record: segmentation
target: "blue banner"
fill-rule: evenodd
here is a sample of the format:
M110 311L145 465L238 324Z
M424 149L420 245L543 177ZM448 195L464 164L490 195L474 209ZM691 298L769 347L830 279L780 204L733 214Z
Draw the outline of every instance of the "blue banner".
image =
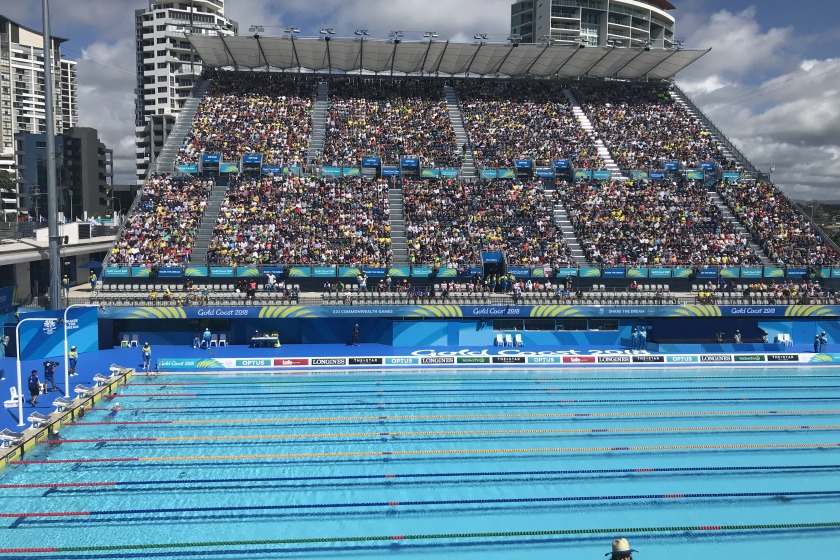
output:
M339 277L344 278L355 278L359 276L360 272L358 268L354 267L339 267Z
M702 268L697 276L698 279L714 279L718 278L718 269L714 268Z
M188 277L204 277L208 276L208 267L187 267L185 270L184 275Z
M130 269L127 267L110 266L105 268L104 273L104 277L115 278L126 278L130 277Z
M15 303L15 296L17 287L12 287L0 288L0 312L4 312L14 307ZM2 336L2 332L0 332L0 336Z
M560 277L564 278L567 276L578 277L578 269L569 267L567 268L559 268L557 273L557 277L560 278Z
M177 167L181 172L192 174L198 174L199 169L197 164L179 164Z
M261 266L262 274L266 276L270 273L272 273L279 277L282 276L284 272L283 267L279 266ZM306 267L305 270L309 270ZM291 272L290 275L291 277Z
M400 162L402 167L409 167L413 168L415 167L419 167L419 159L412 157L404 157L406 158L401 158Z
M322 169L322 174L325 176L336 177L340 177L342 174L342 169L339 167L335 167L323 166Z
M724 268L719 271L720 278L740 278L740 268Z
M704 172L701 170L690 170L686 172L686 180L704 180Z
M840 268L833 268L831 272L831 277L834 278L840 278Z
M457 277L458 273L457 269L453 268L439 268L437 276L439 278L453 278Z
M382 177L396 177L400 176L400 170L398 167L390 166L383 166L381 171Z
M361 175L360 168L352 167L343 167L342 170L342 175L346 177L357 177Z
M502 169L498 170L498 178L503 179L511 179L515 178L515 171L511 169Z
M144 266L135 266L131 268L131 277L136 278L147 278L151 277L151 268Z
M210 276L218 278L234 278L234 269L231 267L210 267Z
M676 267L672 269L673 277L676 278L689 278L692 274L692 270L689 268L680 267Z
M673 161L667 161L669 162L664 162L664 167L666 171L675 171L679 169L679 162Z
M441 176L447 178L456 178L459 176L460 170L458 169L441 169Z
M483 178L494 179L498 178L498 171L494 169L493 170L485 169L481 171L481 177Z
M307 278L311 276L311 271L310 267L291 267L289 270L289 278ZM263 274L267 274L267 272L264 268Z
M221 163L219 166L219 173L234 174L239 172L239 164L235 163Z
M665 278L671 278L672 273L672 269L668 268L651 268L649 271L649 277L652 278L662 279Z
M530 268L526 267L508 267L508 273L512 274L514 277L521 278L528 278L531 276L531 272Z
M204 153L201 160L205 163L221 163L221 154L216 154Z
M736 182L740 179L740 175L739 173L731 172L726 172L722 174L722 176L723 180L727 182Z
M273 166L263 165L261 173L264 175L281 175L281 166Z
M635 170L630 172L631 179L636 180L645 180L650 178L649 172L644 170Z
M530 169L534 166L532 160L524 159L517 159L513 162L516 169Z
M255 267L236 267L236 276L240 278L251 278L260 276L260 270Z
M313 275L317 278L336 277L336 267L317 266L313 268Z
M599 268L593 267L580 267L579 273L580 277L589 278L597 278L601 276L601 272Z
M282 173L285 175L299 176L301 172L301 168L298 166L282 166Z
M603 277L608 278L624 278L626 274L625 268L621 267L614 267L612 268L608 268L603 270Z
M424 178L435 178L439 177L440 173L440 169L432 169L428 168L430 169L422 169L421 172L421 177Z
M411 274L411 270L407 267L393 267L389 269L388 274L389 275L394 278L405 277L409 277Z
M498 252L481 252L482 263L502 263L502 253Z
M536 176L540 178L555 178L555 171L550 168L536 168Z
M242 162L246 164L260 164L262 161L262 154L245 154L242 158Z
M367 276L371 278L384 278L386 275L386 269L384 268L373 267L369 268L364 266L363 273Z
M769 278L784 278L784 269L776 267L764 267L764 277Z
M611 171L607 170L595 170L593 173L593 178L597 180L607 180L611 179L612 175Z
M574 176L576 180L583 179L591 179L592 177L592 171L586 170L576 170L574 174Z
M663 180L667 177L667 173L664 171L651 171L649 175L650 179L653 180Z
M568 169L570 166L570 161L566 159L562 159L564 160L555 160L553 161L553 165L555 169Z
M183 270L179 267L162 267L158 269L157 276L161 278L181 277L183 274Z
M377 157L362 157L362 167L379 167L381 164L381 158Z
M807 274L807 268L787 268L787 278L804 278Z
M98 350L98 309L94 308L74 308L67 311L67 323L63 325L64 310L50 311L43 311L21 314L21 319L28 318L44 318L44 321L28 321L20 326L20 356L30 359L38 359L64 357L64 328L67 327L68 347L76 346L79 354ZM56 371L56 377L61 376L60 371Z
M649 269L645 268L631 268L627 270L627 278L647 278L649 275ZM670 273L670 269L668 272Z
M704 162L700 162L700 167L702 170L709 171L713 171L715 168L715 162L705 161Z
M432 267L413 267L411 274L414 277L430 277L432 274Z

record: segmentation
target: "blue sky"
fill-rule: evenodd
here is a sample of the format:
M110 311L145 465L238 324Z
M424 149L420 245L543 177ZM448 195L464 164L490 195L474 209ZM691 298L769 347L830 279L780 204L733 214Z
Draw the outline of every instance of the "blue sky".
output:
M839 200L836 177L840 176L840 106L836 101L840 88L840 31L837 0L809 0L794 4L777 0L671 0L676 5L677 37L686 41L686 47L713 48L710 53L678 76L678 83L759 168L767 170L774 162L776 183L796 199ZM133 177L133 94L134 82L133 11L148 6L147 0L51 0L53 33L70 39L63 49L65 56L79 61L80 125L97 127L107 145L115 150L117 182L130 182ZM333 27L339 35L350 35L355 28L368 28L373 36L385 36L392 29L420 32L431 29L452 40L471 38L478 31L503 41L509 30L509 0L226 0L226 13L238 21L244 32L251 23L266 26L266 34L279 34L283 25L298 25L304 35L315 35L322 26ZM0 13L38 30L41 26L40 0L0 0Z

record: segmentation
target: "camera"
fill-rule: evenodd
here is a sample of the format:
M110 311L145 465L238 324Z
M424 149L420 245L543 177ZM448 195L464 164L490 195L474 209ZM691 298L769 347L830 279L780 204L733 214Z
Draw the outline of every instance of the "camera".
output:
M58 362L50 361L49 360L44 362L44 367L48 367L51 366L56 367L60 364Z

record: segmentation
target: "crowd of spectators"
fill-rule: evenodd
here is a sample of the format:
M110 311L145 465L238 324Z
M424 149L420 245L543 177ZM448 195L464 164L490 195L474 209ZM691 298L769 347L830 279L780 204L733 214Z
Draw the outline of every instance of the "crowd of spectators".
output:
M322 160L325 165L344 166L359 166L363 157L380 157L385 164L399 164L400 156L416 156L423 167L459 168L461 160L461 149L458 145L445 100L442 80L398 79L375 77L354 77L349 78L333 78L330 82L330 107L326 116L326 132Z
M238 162L244 154L263 154L263 163L269 165L302 165L308 154L311 128L311 115L317 78L311 75L244 72L219 72L211 75L211 86L201 102L193 122L193 126L181 146L177 161L181 163L197 163L203 153L221 154L223 162Z
M505 252L509 266L562 266L573 262L569 248L553 220L554 200L539 182L527 183L503 180L471 182L454 180L415 181L403 180L405 226L410 263L456 268L481 262L481 252Z
M188 178L177 178L167 175L157 175L149 178L144 187L136 211L128 218L121 235L111 250L110 265L147 265L170 266L189 262L193 242L203 216L209 194L213 186L213 181Z
M727 222L702 185L693 181L661 181L607 182L589 181L578 183L556 192L568 209L570 218L587 259L591 262L613 265L653 266L662 265L699 265L734 266L760 264L760 259L749 247L747 239L741 238L735 231L732 224Z
M463 119L477 165L487 168L512 168L516 159L531 159L538 166L551 167L554 160L568 159L576 169L603 169L593 139L583 129L561 87L556 82L540 81L510 81L462 80L457 85Z
M837 252L811 225L808 219L792 205L791 201L770 183L762 181L734 183L725 182L718 186L718 192L724 199L741 223L748 229L756 243L762 246L768 257L778 265L809 266L834 265L839 261Z
M208 253L208 260L211 265L234 266L269 264L351 265L386 267L392 258L389 216L388 181L361 178L327 179L307 177L264 176L260 178L239 177L229 188L215 226Z
M596 133L608 149L615 163L623 170L646 169L662 169L663 162L679 162L683 168L699 168L701 161L715 161L725 169L734 168L734 162L729 161L723 153L720 145L713 136L703 129L699 120L688 111L685 106L675 101L665 86L652 84L640 84L622 83L618 84L582 82L574 86L573 90Z

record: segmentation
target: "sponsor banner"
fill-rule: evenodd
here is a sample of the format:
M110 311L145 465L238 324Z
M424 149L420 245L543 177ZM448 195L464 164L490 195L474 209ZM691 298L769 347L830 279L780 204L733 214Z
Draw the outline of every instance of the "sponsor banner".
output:
M611 171L605 170L595 170L593 173L593 178L597 180L607 180L611 179L612 175Z
M664 167L666 171L675 171L679 169L679 162L673 161L666 161L668 162L664 162Z
M239 368L250 368L261 367L259 368L271 367L275 365L280 365L274 363L273 359L269 358L253 358L249 359L236 359L234 362L234 367Z
M200 171L197 164L180 164L176 167L182 172L190 174L196 174Z
M401 158L400 162L402 167L419 167L419 159L417 158Z
M136 278L149 278L151 275L151 268L144 266L136 266L131 268L131 277Z
M734 355L734 362L763 362L767 359L762 355Z
M375 157L363 157L362 160L362 167L379 167L381 164L381 158Z
M645 268L631 268L627 270L627 278L645 278L649 277L649 269Z
M210 276L218 278L232 278L235 276L234 269L231 267L210 267Z
M271 272L277 276L282 276L283 272L283 268L278 266L261 266L262 274L266 276ZM290 270L290 276L292 275Z
M199 359L187 358L162 358L157 360L157 369L163 371L191 371L199 369Z
M284 175L288 175L299 176L300 174L301 168L298 166L283 166L282 168L282 172Z
M705 162L700 162L700 168L705 171L713 171L715 168L715 163L711 161L703 161Z
M352 357L348 359L349 365L383 365L383 358L379 357Z
M800 361L799 354L772 354L767 356L767 360L770 362L796 362Z
M245 154L242 158L242 162L246 164L260 164L262 161L262 154Z
M329 277L331 278L336 276L336 267L327 267L319 266L313 268L313 277L320 278Z
M666 363L695 363L699 362L699 356L666 356Z
M122 267L110 266L105 268L104 272L104 276L110 278L126 278L130 277L130 269L127 267Z
M603 277L608 278L624 278L626 273L625 269L622 267L615 267L613 268L608 268L603 270Z
M738 173L730 172L726 172L722 174L722 178L724 181L733 183L738 182L740 178L740 174Z
M313 366L347 366L347 358L311 358L309 363Z
M311 271L310 267L293 267L289 269L289 278L306 278L311 277ZM264 268L262 273L267 274L268 271ZM280 271L282 274L282 267Z
M567 276L577 277L579 272L578 268L559 268L557 272L557 276L556 277L560 278L564 278Z
M161 278L181 277L183 274L183 270L179 267L163 267L158 269L157 276Z
M562 159L564 160L555 160L553 161L553 165L555 169L569 169L570 167L570 161L566 159Z
M598 355L597 358L598 363L631 363L631 356L619 355Z
M530 169L534 166L532 160L526 159L517 159L513 162L516 169Z
M420 357L421 364L432 365L451 364L455 364L455 357L447 356L441 357Z
M216 154L204 153L201 160L205 163L219 163L221 160L221 154Z
M641 180L645 180L649 179L649 172L644 170L634 170L630 172L630 177L635 181Z
M555 171L550 168L536 168L536 176L540 178L555 178Z
M509 364L526 363L526 356L492 356L492 363L501 364Z
M481 252L482 263L501 263L502 259L502 253L498 252Z
M697 276L698 279L714 279L718 278L718 268L702 268Z
M565 364L575 364L592 363L596 363L596 356L563 356L561 361Z
M831 277L834 278L840 278L840 268L833 268L831 271Z
M720 354L721 355L699 355L700 362L709 363L733 362L733 356Z
M420 364L420 358L414 357L389 357L385 359L385 365L416 365Z
M635 363L663 363L665 360L665 356L659 355L633 355L631 360Z
M558 364L562 363L562 356L527 356L527 363L532 364Z
M68 341L68 348L75 345L79 353L86 353L98 350L98 332L97 307L89 308L73 308L67 311L67 324L63 323L64 315L64 310L48 311L39 311L27 313L21 312L20 319L36 318L41 320L26 321L19 324L20 344L20 350L19 355L26 359L37 359L63 357L64 353L64 334L66 326Z
M672 273L672 269L668 268L650 268L649 271L649 277L658 279L661 278L671 278Z
M816 275L817 278L829 278L831 275L831 269L826 267L817 270Z
M309 358L274 358L273 361L273 366L287 367L292 366L305 366L309 365Z
M680 267L676 267L672 269L672 273L674 278L689 278L692 274L692 270L689 268Z
M457 356L457 364L484 364L491 363L491 360L489 356ZM521 361L517 363L522 363Z

